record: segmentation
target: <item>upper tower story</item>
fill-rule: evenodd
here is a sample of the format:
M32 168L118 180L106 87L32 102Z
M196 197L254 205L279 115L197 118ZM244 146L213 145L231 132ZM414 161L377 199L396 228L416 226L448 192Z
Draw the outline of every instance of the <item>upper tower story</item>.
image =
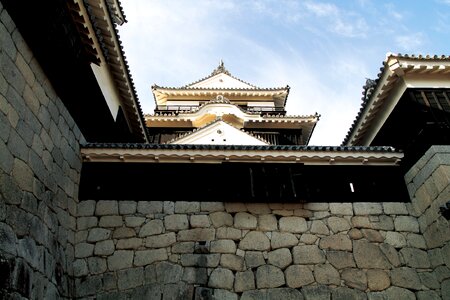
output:
M222 60L218 67L208 76L182 87L165 87L154 85L152 89L156 106L154 114L145 116L151 143L207 144L244 145L307 145L319 118L318 114L303 116L291 116L286 114L285 107L290 87L261 88L233 76L225 67Z

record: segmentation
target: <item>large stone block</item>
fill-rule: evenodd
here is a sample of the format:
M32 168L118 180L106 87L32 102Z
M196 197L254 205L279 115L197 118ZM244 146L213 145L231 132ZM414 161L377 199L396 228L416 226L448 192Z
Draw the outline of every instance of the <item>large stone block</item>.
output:
M133 263L133 258L134 252L129 250L119 250L115 251L113 255L112 255L107 258L108 268L110 271L114 271L118 270L132 267Z
M391 245L396 248L400 248L405 247L407 243L406 240L405 236L402 233L393 231L387 231L386 234L385 240L384 242Z
M282 270L277 267L270 265L264 265L259 267L258 266L256 273L256 279L257 287L258 289L271 288L275 288L284 285L285 283L284 272L283 274Z
M343 251L327 251L326 254L328 262L332 264L335 268L340 269L344 269L349 268L356 267L353 257L353 255L351 252Z
M99 200L96 205L96 209L95 214L100 216L105 215L118 215L118 203L117 201L109 200Z
M244 258L240 256L232 254L222 254L221 257L220 261L220 265L225 268L230 269L234 271L242 271L245 269L245 265Z
M383 205L383 209L385 214L392 215L407 215L408 213L407 207L406 207L405 203L399 202L384 202Z
M314 277L312 272L307 266L299 265L291 265L285 270L285 274L286 282L287 286L293 288L299 288L303 286L308 285L314 282Z
M272 234L271 241L271 245L272 249L285 248L287 248L298 245L298 240L296 236L294 234L285 232L273 232Z
M279 221L279 225L280 231L282 231L294 233L302 233L307 231L307 224L305 219L300 217L281 217Z
M293 256L293 260L295 264L315 264L324 263L326 259L323 251L319 249L317 245L300 245L302 246L297 246L293 248L292 252Z
M192 215L190 218L190 223L192 228L205 228L210 227L211 223L208 216L206 215Z
M310 232L313 234L326 235L330 234L329 233L329 229L328 228L322 220L316 220L312 221Z
M176 236L174 232L169 232L171 233L162 234L160 235L148 236L145 241L145 244L147 248L158 248L167 247L172 245L177 242L176 241Z
M195 242L181 242L174 244L172 247L172 253L193 253L194 251Z
M163 201L139 201L137 204L137 212L140 214L146 215L151 214L162 213L163 209Z
M366 300L367 296L364 292L346 287L339 287L331 289L331 298L334 300L345 300L349 299L360 300Z
M214 212L210 214L210 219L214 227L217 228L225 226L233 226L233 217L229 213L221 211L217 212Z
M176 214L172 215L169 215L164 218L164 223L166 230L171 231L175 231L184 230L189 228L189 223L188 218L186 214Z
M302 290L305 300L329 300L331 297L330 293L330 289L328 286L319 284L317 285L311 285L303 287Z
M230 270L222 268L215 268L211 274L208 282L208 286L210 287L230 290L233 289L234 280L234 276L232 272Z
M414 268L428 268L431 266L429 260L427 252L419 249L413 248L404 248L400 250L400 254L401 254L407 266Z
M422 286L421 282L416 270L411 268L406 267L403 267L399 268L392 269L390 274L391 276L391 281L394 286L406 288L414 290L420 290Z
M179 265L163 261L156 264L156 270L157 282L162 284L175 283L179 282L183 276L183 268Z
M211 241L215 239L215 229L211 228L196 228L194 229L178 231L177 240L180 241Z
M119 211L120 215L127 215L136 213L137 207L137 202L133 201L121 201L117 204L119 204Z
M94 254L97 255L103 256L113 254L115 249L114 242L111 240L105 240L96 243L95 246Z
M409 290L408 289L400 288L395 286L391 286L385 291L385 295L387 299L409 300L416 300L415 294Z
M269 214L271 213L271 209L270 209L268 204L266 203L248 203L246 204L247 208L248 212L249 212L252 214L260 215L265 214Z
M180 214L195 213L200 211L200 202L190 202L182 201L178 201L176 202L175 203L175 213Z
M345 284L349 287L358 289L364 291L367 289L367 279L366 274L364 270L356 269L346 269L342 271L341 275L342 281L343 279Z
M134 237L136 236L136 232L135 229L126 227L122 227L114 229L113 236L114 239L117 239Z
M210 246L210 252L213 253L229 253L233 254L236 253L236 245L234 241L232 240L218 240L216 241L211 241Z
M375 214L375 215L384 213L383 212L381 203L365 202L358 202L353 204L354 211L355 215L371 215Z
M145 221L146 220L145 217L138 217L132 216L128 216L126 217L125 218L125 225L128 227L138 227L142 225Z
M75 246L75 257L78 258L83 258L87 257L92 256L92 255L94 251L94 245L92 244L84 243L80 243L76 245Z
M12 228L8 225L4 223L0 223L0 250L4 251L13 255L16 255L17 242L17 238ZM78 253L79 255L82 251L84 253L83 249L78 249Z
M251 250L262 251L269 250L270 248L270 243L269 239L264 233L257 231L249 231L245 236L240 242L239 245L239 249L244 250Z
M275 215L271 214L263 214L258 216L258 226L259 230L264 231L274 231L278 229L278 223L276 218Z
M350 216L353 215L353 208L352 203L330 203L329 205L331 213L331 214L336 215L346 215Z
M393 267L397 267L400 266L401 262L397 251L393 246L385 243L379 245L380 249L385 256Z
M197 284L204 285L206 284L208 280L207 269L205 268L185 267L184 269L183 276L182 280L190 284Z
M419 231L419 225L417 219L413 217L409 216L397 216L394 220L394 224L396 232L397 231L401 231L414 232L418 233Z
M255 281L253 272L250 270L243 272L237 272L235 276L234 287L234 291L237 292L242 292L255 289Z
M218 227L216 233L217 239L225 239L236 240L240 240L242 236L242 231L239 229L234 228L230 227L220 227L219 229Z
M134 261L134 265L139 266L143 266L151 264L154 262L167 260L168 258L167 252L165 248L164 248L159 249L145 250L137 251L135 252Z
M139 237L145 237L147 236L160 234L164 232L164 226L162 221L157 219L155 220L150 220L149 222L142 226L140 230L139 231Z
M272 265L276 266L282 269L286 268L288 266L292 263L292 256L290 251L286 248L282 248L269 252L268 255L268 263Z
M367 268L388 269L390 268L390 264L385 257L378 246L363 240L354 240L353 243L353 252L356 263L359 268Z
M334 234L336 235L326 236L321 238L319 244L320 248L324 249L339 250L351 251L352 249L352 243L348 236L345 234Z
M95 211L96 206L96 202L93 200L86 200L78 203L77 212L77 216L93 216Z
M314 275L317 283L329 285L329 284L340 285L340 276L338 271L330 264L316 264L314 267Z
M124 290L134 288L142 285L143 284L144 274L144 270L141 266L140 268L132 268L124 270L121 270L117 272L117 278L118 276L117 285L119 290Z
M223 202L201 202L200 205L200 210L203 212L211 212L224 211L225 209Z
M111 234L111 230L102 228L93 228L89 230L89 231L87 239L88 242L95 242L105 240L110 238Z
M256 217L248 213L244 212L240 212L235 215L234 220L234 225L236 228L243 229L256 229L257 225L257 221Z
M117 241L116 248L119 249L136 249L140 248L143 244L143 240L140 238L129 238L125 239L121 239Z
M123 224L122 216L103 216L100 218L99 225L101 227L121 227Z
M244 257L247 268L253 268L258 267L265 264L265 260L262 252L256 251L246 251Z
M219 264L220 258L220 254L181 254L181 259L180 257L181 264L182 266L187 267L203 267L214 268L218 266Z
M390 286L390 279L389 275L386 271L377 269L370 269L368 270L367 271L367 281L369 289L369 290L374 291L380 291L384 290Z
M106 272L107 268L106 260L105 258L95 257L90 257L86 260L88 261L89 271L92 274L100 274Z

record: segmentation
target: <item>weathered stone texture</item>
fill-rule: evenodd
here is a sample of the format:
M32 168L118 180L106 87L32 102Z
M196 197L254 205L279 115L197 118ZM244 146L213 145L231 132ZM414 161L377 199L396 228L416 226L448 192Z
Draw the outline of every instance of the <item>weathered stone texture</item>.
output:
M348 268L350 269L346 269L341 273L341 277L345 284L349 287L358 289L364 291L367 289L367 280L366 273L362 270L358 269L354 269Z
M297 245L299 241L295 235L291 233L281 232L273 232L272 234L271 241L271 245L272 249L276 249L286 247L288 248Z
M256 273L256 283L258 289L271 288L275 288L281 286L285 284L285 280L283 272L277 267L270 265L264 265L259 267L258 266Z
M300 217L281 217L279 221L279 225L280 231L295 233L299 233L306 232L307 230L307 224L305 219Z
M270 248L270 243L269 239L264 233L256 231L249 231L241 241L239 244L239 248L243 250L257 250L262 251L271 249Z
M234 276L232 272L230 270L221 268L216 268L211 274L209 278L208 285L209 286L215 288L221 288L230 290L233 288L234 280Z
M310 284L314 282L314 277L312 272L307 266L299 265L290 265L285 271L286 284L288 287L295 288L299 288L306 285Z
M169 215L164 218L164 226L166 230L171 231L175 231L187 229L189 228L189 223L188 218L186 214L176 214L172 215ZM161 228L163 228L162 224L161 223ZM156 220L154 221L158 221L160 220Z
M334 267L338 269L342 269L356 267L353 257L352 253L351 252L341 251L327 251L326 254L328 262L330 262Z
M334 234L336 235L332 235L324 237L320 239L319 246L323 249L340 250L344 250L351 251L352 249L352 243L348 236L344 234Z
M294 264L315 264L324 263L326 260L324 252L315 245L305 245L301 246L297 246L293 248L292 253Z
M354 246L353 249L354 256L357 266L360 268L370 268L389 269L390 265L383 254L379 248L376 244L369 243L366 241L360 240L356 240L352 242Z
M282 269L286 268L288 266L292 263L292 256L290 251L286 248L282 248L269 252L268 255L268 260L267 262L272 265L276 266Z
M332 265L328 264L316 264L314 267L314 276L317 283L322 284L330 284L339 285L340 283L340 277L339 273Z
M234 291L239 292L256 289L255 288L255 282L254 275L252 271L248 270L249 271L241 272L237 272L235 276L234 287Z
M242 212L240 212L235 215L234 220L234 225L236 228L243 229L256 229L257 225L257 218L254 216L248 213Z

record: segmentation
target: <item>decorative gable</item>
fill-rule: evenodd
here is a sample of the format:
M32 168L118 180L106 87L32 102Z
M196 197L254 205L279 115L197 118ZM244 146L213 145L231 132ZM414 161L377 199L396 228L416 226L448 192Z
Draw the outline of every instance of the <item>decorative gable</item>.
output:
M200 129L178 139L169 144L198 144L235 145L268 145L268 143L253 136L236 128L220 119Z
M186 86L192 88L219 88L248 89L255 89L255 87L251 85L233 77L225 73L221 73L191 85Z

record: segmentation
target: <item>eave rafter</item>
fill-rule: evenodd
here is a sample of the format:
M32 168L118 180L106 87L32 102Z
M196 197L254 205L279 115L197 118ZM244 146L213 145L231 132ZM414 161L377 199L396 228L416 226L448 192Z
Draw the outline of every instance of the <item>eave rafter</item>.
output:
M172 149L168 148L164 149L134 149L112 148L82 148L81 153L84 161L89 162L128 162L151 163L207 163L240 162L281 163L300 163L312 165L338 165L342 164L349 165L398 165L404 154L397 152L359 151L332 151L284 150L286 151L272 150L225 149L215 149L212 147L208 149Z
M397 54L388 54L386 59L377 78L374 82L376 83L369 95L363 95L361 108L348 133L342 144L345 145L368 145L386 116L380 116L386 106L393 108L402 95L402 91L409 87L423 87L425 81L427 88L435 88L449 87L450 61L450 56L412 56Z

